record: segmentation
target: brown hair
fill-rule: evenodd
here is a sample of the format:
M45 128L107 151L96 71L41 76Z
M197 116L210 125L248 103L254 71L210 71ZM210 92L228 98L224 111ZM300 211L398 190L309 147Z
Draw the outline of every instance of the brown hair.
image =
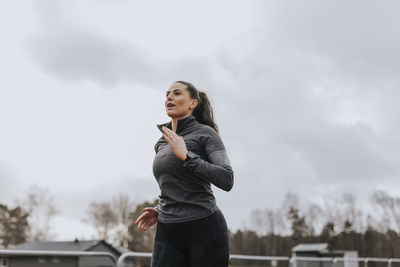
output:
M192 83L184 81L175 81L175 83L181 83L185 85L186 85L192 99L197 99L199 103L193 111L193 115L196 119L200 123L208 125L214 129L218 134L219 130L216 124L214 120L214 116L212 107L208 97L207 97L206 93L197 89Z

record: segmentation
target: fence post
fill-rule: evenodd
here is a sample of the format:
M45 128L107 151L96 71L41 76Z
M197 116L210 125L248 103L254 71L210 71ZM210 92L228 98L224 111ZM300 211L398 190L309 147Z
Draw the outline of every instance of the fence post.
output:
M365 257L364 263L364 267L368 267L368 260L370 259L366 258Z
M386 267L391 267L392 263L392 259L390 259L392 258L388 259L388 266Z
M333 258L332 263L333 261L333 266L335 266L337 262L337 258Z
M297 267L296 256L292 256L289 260L290 266L291 267Z

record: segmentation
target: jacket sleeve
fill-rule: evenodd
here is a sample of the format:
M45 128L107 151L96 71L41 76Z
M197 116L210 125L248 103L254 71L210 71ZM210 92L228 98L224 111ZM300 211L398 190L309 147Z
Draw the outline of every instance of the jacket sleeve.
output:
M232 189L234 182L234 173L232 168L223 143L218 133L211 129L211 133L208 135L203 137L204 148L209 161L201 159L198 155L191 151L187 152L191 159L183 163L183 166L190 169L194 173L207 180L219 188L226 191L230 191Z
M161 206L159 202L157 205L153 207L158 213L159 214L160 214Z

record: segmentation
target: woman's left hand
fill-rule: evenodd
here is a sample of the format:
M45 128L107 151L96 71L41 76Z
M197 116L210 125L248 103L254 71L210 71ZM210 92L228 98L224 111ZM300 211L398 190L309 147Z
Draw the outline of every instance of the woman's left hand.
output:
M173 152L179 159L184 160L186 159L186 155L188 151L186 147L183 137L178 135L173 131L167 127L163 126L162 128L164 137Z

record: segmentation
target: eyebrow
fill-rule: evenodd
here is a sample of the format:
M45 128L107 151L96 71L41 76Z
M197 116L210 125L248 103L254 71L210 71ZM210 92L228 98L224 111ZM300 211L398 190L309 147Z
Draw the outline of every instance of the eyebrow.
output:
M175 88L177 89L170 90L172 91L183 90L179 88ZM166 93L170 91L168 90L167 90Z

